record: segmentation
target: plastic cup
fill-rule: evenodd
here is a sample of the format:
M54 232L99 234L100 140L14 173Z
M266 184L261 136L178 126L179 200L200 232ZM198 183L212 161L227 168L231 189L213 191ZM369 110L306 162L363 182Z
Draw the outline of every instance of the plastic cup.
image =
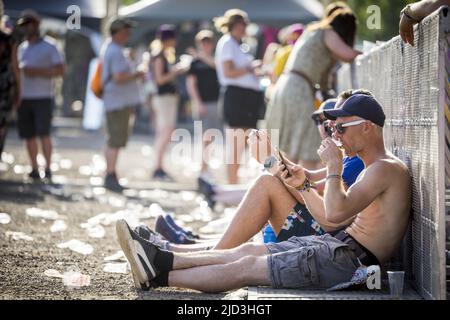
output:
M404 271L387 271L388 275L390 290L390 295L393 297L399 298L403 295L404 283Z

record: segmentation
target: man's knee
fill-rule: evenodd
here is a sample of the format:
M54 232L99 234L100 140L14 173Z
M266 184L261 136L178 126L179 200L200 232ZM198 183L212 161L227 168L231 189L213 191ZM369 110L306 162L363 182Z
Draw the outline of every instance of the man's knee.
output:
M246 256L260 256L268 253L265 245L261 244L249 243L243 243L239 248L240 253L242 256L242 254Z
M234 273L239 280L244 282L247 281L251 274L255 269L255 267L260 257L252 255L248 255L232 263L233 269L234 269Z
M265 187L266 191L268 189L266 188L280 187L284 186L282 182L276 177L272 175L268 174L262 174L257 178L255 182L255 186L261 187Z

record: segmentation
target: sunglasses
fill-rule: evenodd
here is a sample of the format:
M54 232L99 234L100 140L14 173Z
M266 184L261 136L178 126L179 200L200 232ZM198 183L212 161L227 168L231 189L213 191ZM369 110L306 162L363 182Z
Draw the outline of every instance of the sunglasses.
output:
M367 121L368 120L356 120L354 121L353 121L345 123L341 123L335 124L332 130L335 131L340 134L344 134L345 130L345 128L358 125L363 123Z

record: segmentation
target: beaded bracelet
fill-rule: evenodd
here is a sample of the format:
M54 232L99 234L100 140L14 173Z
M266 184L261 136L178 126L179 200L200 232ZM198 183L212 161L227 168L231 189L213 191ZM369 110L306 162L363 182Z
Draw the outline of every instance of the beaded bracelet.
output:
M305 180L300 186L296 187L297 190L301 192L308 191L308 193L311 188L314 188L314 183L310 181L310 180L306 178Z

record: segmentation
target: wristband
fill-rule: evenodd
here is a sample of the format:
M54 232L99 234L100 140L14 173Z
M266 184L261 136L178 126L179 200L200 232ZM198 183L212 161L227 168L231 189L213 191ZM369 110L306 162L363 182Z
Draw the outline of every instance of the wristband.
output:
M305 191L309 192L311 188L314 188L314 183L310 181L310 180L306 178L304 182L299 186L295 188L297 190L301 192L303 192Z
M338 179L342 179L342 175L336 174L329 174L331 175L327 175L326 180L333 179L333 178Z

